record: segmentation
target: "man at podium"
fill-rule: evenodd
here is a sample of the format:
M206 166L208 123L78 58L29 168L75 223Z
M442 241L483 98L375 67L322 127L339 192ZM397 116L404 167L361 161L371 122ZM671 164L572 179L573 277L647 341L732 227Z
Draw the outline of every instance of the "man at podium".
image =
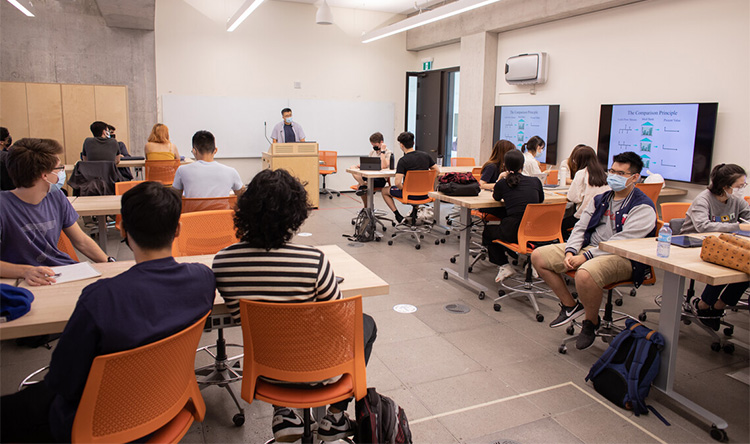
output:
M289 108L284 108L281 112L283 119L283 121L275 125L272 131L272 139L273 143L284 143L305 142L305 134L301 125L297 122L293 122L292 115L292 110Z

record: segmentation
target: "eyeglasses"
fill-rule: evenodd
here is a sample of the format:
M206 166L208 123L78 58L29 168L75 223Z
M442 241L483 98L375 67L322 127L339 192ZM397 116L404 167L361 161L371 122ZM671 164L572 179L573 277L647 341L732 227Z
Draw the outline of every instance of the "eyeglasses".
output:
M610 174L616 175L624 177L629 177L637 173L631 173L623 171L618 171L613 169L609 169L607 172Z
M55 167L51 170L53 171L58 170L64 170L65 166L64 165L60 165L62 166Z
M735 188L737 188L741 190L747 187L748 184L746 183L744 183L739 186Z

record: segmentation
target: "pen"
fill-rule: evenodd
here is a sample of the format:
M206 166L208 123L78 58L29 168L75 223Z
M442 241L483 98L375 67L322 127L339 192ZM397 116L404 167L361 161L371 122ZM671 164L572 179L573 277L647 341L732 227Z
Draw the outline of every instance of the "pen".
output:
M750 223L750 221L746 220L742 218L739 218L740 221L747 224L748 223Z

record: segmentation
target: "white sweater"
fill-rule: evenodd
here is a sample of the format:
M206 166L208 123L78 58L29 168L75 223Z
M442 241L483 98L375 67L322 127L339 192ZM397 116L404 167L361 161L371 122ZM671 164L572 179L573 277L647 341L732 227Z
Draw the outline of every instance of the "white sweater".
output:
M593 199L597 195L609 190L611 188L607 185L595 187L589 185L589 174L586 168L576 172L567 194L567 199L571 202L575 203L577 209L574 215L579 220L584 210Z

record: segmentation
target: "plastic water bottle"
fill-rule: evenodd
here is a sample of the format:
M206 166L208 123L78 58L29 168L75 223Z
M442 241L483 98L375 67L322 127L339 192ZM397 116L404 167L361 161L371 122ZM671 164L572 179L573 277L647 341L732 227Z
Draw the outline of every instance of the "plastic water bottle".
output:
M669 223L665 223L661 229L658 234L657 255L659 257L665 258L669 257L672 235L672 231Z
M559 170L558 177L559 182L559 186L565 186L567 181L567 179L569 172L567 165L567 162L563 162Z

